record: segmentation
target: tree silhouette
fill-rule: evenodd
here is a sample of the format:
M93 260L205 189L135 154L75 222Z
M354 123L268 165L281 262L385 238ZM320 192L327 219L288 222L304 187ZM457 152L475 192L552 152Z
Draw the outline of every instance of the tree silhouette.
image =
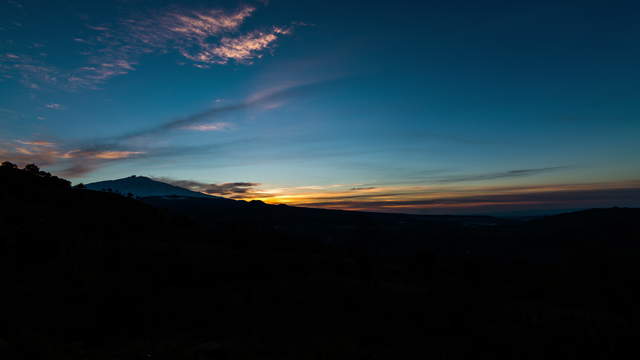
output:
M35 174L39 174L40 172L40 171L39 167L34 164L29 164L25 166L24 169L25 170L31 173Z
M1 167L6 168L13 169L17 169L17 165L12 163L8 161L4 161L3 163L2 161Z

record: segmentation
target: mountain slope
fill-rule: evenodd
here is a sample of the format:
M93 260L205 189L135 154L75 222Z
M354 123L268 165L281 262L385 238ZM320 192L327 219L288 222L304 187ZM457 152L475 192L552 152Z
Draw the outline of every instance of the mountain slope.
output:
M111 191L123 194L132 194L138 197L167 196L178 196L198 198L221 199L223 198L192 191L151 179L147 177L134 175L130 177L114 180L103 181L87 184L86 188L91 190L102 191Z

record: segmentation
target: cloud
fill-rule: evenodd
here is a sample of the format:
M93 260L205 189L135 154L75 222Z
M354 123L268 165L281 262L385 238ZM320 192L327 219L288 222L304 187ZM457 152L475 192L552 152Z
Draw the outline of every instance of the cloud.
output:
M212 144L200 146L164 147L154 146L154 138L159 137L176 130L211 131L218 131L230 128L231 124L223 122L211 122L212 118L236 111L247 109L261 105L274 99L287 99L305 94L312 89L315 83L311 82L296 83L291 82L284 86L277 86L275 91L270 89L260 96L249 96L246 100L224 106L216 107L181 118L165 122L157 126L113 137L91 140L81 144L57 144L51 143L47 149L42 149L43 141L18 140L13 143L5 144L0 143L0 159L22 163L35 163L40 166L52 166L51 172L64 176L77 177L116 161L121 161L144 158L181 156L188 154L201 153L226 146L231 146L235 144ZM243 144L254 139L239 141Z
M0 74L7 79L15 79L28 88L35 89L39 89L43 86L59 85L61 73L57 68L46 64L40 59L28 55L8 53L0 56Z
M111 30L107 27L97 26L87 25L87 28L97 31L108 31Z
M75 150L64 154L69 158L89 158L109 160L113 160L130 158L137 155L144 154L144 152L140 151L89 151Z
M49 109L56 110L62 110L66 108L62 105L57 103L49 103L51 104L46 104L45 107Z
M495 194L449 197L445 196L433 199L397 200L390 200L378 201L370 199L335 199L324 201L313 201L303 204L303 206L355 210L416 213L468 213L507 212L540 209L572 209L598 207L625 206L638 206L640 202L640 186L618 189L570 189L555 191L524 192L515 194Z
M523 169L511 170L503 172L497 172L481 174L457 175L450 176L433 179L432 182L441 183L452 183L465 182L478 181L493 180L507 178L523 177L537 175L543 173L556 171L566 169L568 166L559 166L555 167L550 167L530 169Z
M162 54L175 51L191 61L193 65L202 68L234 62L241 64L250 64L254 59L262 57L264 51L273 47L278 39L292 32L292 27L273 26L261 29L255 29L238 34L242 25L256 10L255 6L245 5L233 10L225 10L217 8L200 9L177 7L150 10L121 20L113 24L85 25L92 33L81 37L71 36L83 49L81 53L86 57L86 65L70 70L63 69L47 64L41 59L22 54L8 53L0 56L0 74L10 78L17 76L25 86L36 89L46 86L51 86L70 91L81 89L99 89L102 84L113 77L123 75L135 70L143 56L150 54Z
M115 36L118 40L115 45L110 46L112 54L117 55L122 58L129 58L137 51L141 53L147 53L159 51L175 50L191 61L198 67L207 67L214 64L226 64L232 60L238 63L249 64L251 60L262 56L261 51L268 49L282 36L291 33L291 28L286 28L279 26L273 26L267 30L253 30L241 35L236 34L239 28L256 10L255 6L245 5L234 11L224 11L219 9L197 10L176 9L162 13L158 13L142 18L133 18L124 22L123 29L127 32ZM120 46L121 42L125 42L126 46Z
M209 194L230 195L244 195L249 193L253 191L255 187L260 185L259 183L243 182L232 182L234 183L212 184L208 184L204 191L204 192Z
M130 30L134 31L133 36L138 38L149 44L162 45L169 40L186 39L202 44L207 44L208 38L216 36L222 33L237 30L242 23L255 12L256 8L246 4L235 11L225 11L220 9L194 10L177 9L145 18L131 19L127 21Z
M248 182L236 182L216 184L217 183L205 183L189 180L176 180L168 178L156 178L155 180L167 183L176 186L188 189L193 191L200 192L212 195L218 195L236 199L240 199L258 196L263 194L255 189L257 187L261 185L260 183Z
M55 144L43 141L33 141L17 140L13 142L0 143L0 159L3 161L9 161L24 165L30 163L35 163L42 166L50 165L55 163L61 159L65 159L65 152L56 148Z
M24 145L39 146L50 147L55 146L55 143L47 141L41 141L37 140L33 141L17 140L16 141L16 142Z
M218 131L225 130L231 127L231 124L224 122L215 122L217 123L200 124L188 125L182 128L186 130L203 131Z
M262 31L256 31L237 37L223 37L218 44L208 45L210 44L202 44L202 49L194 55L184 52L184 56L194 61L209 64L227 64L231 59L239 63L250 63L252 59L261 57L260 51L264 50L270 46L282 35L290 34L290 30L278 27L273 27L270 31L266 32Z
M569 184L538 186L484 187L418 187L398 186L380 187L366 192L350 189L330 191L294 191L305 187L290 189L263 190L259 199L269 203L282 203L299 206L362 211L410 213L420 214L435 213L441 214L503 213L526 210L573 209L596 207L627 206L640 206L640 180L627 182L582 184Z
M159 136L165 133L176 130L183 129L203 131L222 130L232 125L223 122L211 123L212 118L230 113L247 109L254 107L259 107L274 101L283 101L296 97L303 96L314 88L321 81L308 81L306 82L290 82L284 85L279 85L259 92L259 95L250 95L246 100L222 106L215 107L177 119L169 121L157 126L141 130L104 140L110 142L120 142L137 138L141 138ZM208 128L214 124L219 124L214 128Z
M76 178L87 174L97 169L100 166L94 162L86 161L88 162L80 162L74 163L67 167L55 172L57 176L58 175L67 178Z
M296 190L322 190L333 189L346 186L343 184L331 184L327 185L315 185L299 186L291 189Z
M22 166L30 163L34 163L40 166L52 166L56 169L54 172L60 175L73 177L82 175L104 165L110 161L135 158L146 153L142 151L137 151L117 149L100 149L66 149L65 147L50 141L36 140L16 140L12 142L0 143L0 160L14 162Z

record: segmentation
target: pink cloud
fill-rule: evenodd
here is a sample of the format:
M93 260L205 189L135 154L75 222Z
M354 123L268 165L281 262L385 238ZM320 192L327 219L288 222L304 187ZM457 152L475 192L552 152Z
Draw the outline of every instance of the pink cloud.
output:
M227 37L221 39L220 44L207 49L199 54L197 61L213 63L220 63L224 64L230 60L234 60L238 62L249 62L253 59L261 56L259 52L269 47L282 35L289 34L289 30L283 29L275 26L270 32L255 31L235 38Z
M70 71L45 64L42 60L19 54L8 54L0 55L0 73L5 77L19 74L24 85L30 88L36 89L51 86L71 91L79 89L99 89L102 84L113 77L124 75L135 70L135 66L143 55L176 51L193 62L193 67L206 68L215 64L225 64L232 61L249 65L253 59L260 58L263 51L273 46L276 41L284 35L289 34L292 30L275 26L268 30L254 30L238 35L234 35L239 29L256 11L256 7L246 5L232 11L217 9L197 10L181 8L147 13L121 21L115 24L95 26L87 25L88 28L95 31L92 36L72 37L79 45L85 47L80 53L88 57L86 65Z
M165 25L169 30L189 36L201 39L217 34L223 31L233 30L237 28L255 11L255 7L249 6L244 6L235 13L227 14L220 10L212 10L204 12L192 12L184 14L178 13L171 13L163 19Z
M50 166L60 169L56 173L66 176L79 176L94 170L108 162L118 160L129 159L146 153L141 151L122 150L118 149L110 150L69 150L60 145L53 142L38 140L15 140L14 142L4 143L0 143L0 162L5 161L9 161L17 163L22 166L30 163L34 163L40 166Z
M16 140L16 142L17 142L24 145L39 146L50 147L55 146L55 143L47 141L32 141Z
M199 124L191 125L183 127L183 129L187 130L202 131L218 131L225 130L231 127L231 124L223 122L216 122L218 123L203 124Z
M144 152L136 151L99 151L89 155L97 159L120 159L129 158L136 155L144 154Z

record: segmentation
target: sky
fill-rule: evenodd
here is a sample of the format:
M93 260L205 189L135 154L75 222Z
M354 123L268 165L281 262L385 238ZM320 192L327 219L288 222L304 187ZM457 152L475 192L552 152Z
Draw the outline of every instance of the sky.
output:
M640 3L633 1L419 1L212 1L138 0L72 1L3 0L0 4L0 160L20 164L34 163L53 174L84 183L142 174L198 191L239 199L339 209L427 214L528 214L611 206L640 206L640 24L637 20Z

